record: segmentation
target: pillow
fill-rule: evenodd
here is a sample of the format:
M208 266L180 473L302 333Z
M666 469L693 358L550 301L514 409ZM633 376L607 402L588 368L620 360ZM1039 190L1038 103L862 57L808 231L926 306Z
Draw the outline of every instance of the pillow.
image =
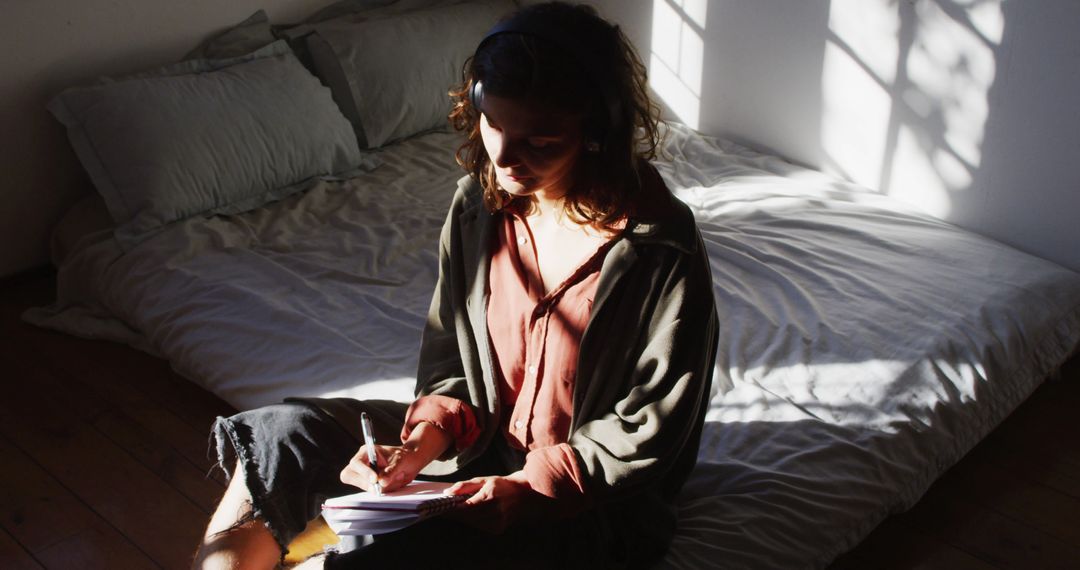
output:
M298 62L281 40L245 56L228 60L202 60L183 62L151 72L64 91L49 104L50 111L67 127L71 143L117 225L116 236L126 250L171 222L197 215L240 213L306 188L313 177L355 169L362 161L352 130L330 97L329 91Z
M307 43L316 71L332 91L334 99L352 124L362 148L376 148L388 142L446 125L450 108L449 89L460 82L464 62L471 56L484 33L503 15L515 8L511 0L499 0L490 2L463 2L432 7L379 18L362 18L353 16L322 22L313 26L314 32L307 36Z
M241 56L255 51L274 42L275 37L266 12L260 9L243 21L218 33L204 41L197 47L182 58L183 60L200 59L220 59Z
M369 17L381 17L427 7L435 4L456 2L461 0L340 0L321 9L304 19L303 23L312 24L329 20L352 16Z
M272 28L277 37L288 40L290 46L302 63L326 82L314 65L307 42L307 36L315 31L315 24L328 20L353 20L362 21L373 18L382 18L439 4L457 3L465 0L339 0L317 11L295 25L280 25Z

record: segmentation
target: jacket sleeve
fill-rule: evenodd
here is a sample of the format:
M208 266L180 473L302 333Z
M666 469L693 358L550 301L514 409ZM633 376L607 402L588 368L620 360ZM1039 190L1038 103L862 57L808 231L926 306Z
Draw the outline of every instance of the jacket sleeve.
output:
M473 407L459 399L440 395L426 395L418 398L410 405L406 413L405 420L400 436L401 442L406 442L415 428L423 421L436 426L451 436L455 450L460 451L473 445L480 434Z
M698 234L696 251L654 259L640 259L637 266L650 268L628 276L642 292L625 296L614 312L618 315L609 330L603 357L598 359L590 381L602 385L581 404L584 414L569 441L578 458L589 495L596 501L616 500L652 488L673 497L696 462L696 455L708 400L718 338L718 324L712 290L712 280L703 242ZM615 341L621 331L638 331L638 335L630 335L629 346Z
M472 328L465 308L466 300L464 266L461 259L464 245L460 225L463 210L467 209L469 181L462 178L443 226L439 243L438 277L421 340L415 392L418 404L441 403L445 411L452 411L461 429L455 435L455 452L424 469L424 474L439 475L452 472L477 454L473 444L484 432L490 411L481 372L477 370ZM411 427L407 422L402 434L405 438ZM466 362L463 353L472 359ZM424 412L415 404L415 411Z
M457 398L467 402L468 393L464 368L459 348L458 331L461 312L455 310L455 297L463 298L463 293L454 290L461 285L451 259L451 249L457 249L453 241L461 239L455 230L456 219L463 193L459 189L442 228L439 244L438 259L438 275L425 326L422 333L415 392L416 396L440 395Z

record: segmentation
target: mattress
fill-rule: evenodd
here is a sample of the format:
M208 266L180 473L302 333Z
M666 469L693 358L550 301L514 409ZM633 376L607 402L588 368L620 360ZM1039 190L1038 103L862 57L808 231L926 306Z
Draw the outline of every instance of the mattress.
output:
M681 496L679 531L662 568L751 567L820 568L853 546L884 518L915 503L932 481L983 437L1074 352L1080 339L1080 274L929 217L890 198L766 154L671 124L657 167L675 194L693 208L708 251L721 327L714 386L697 465ZM77 218L67 225L96 229L64 233L56 304L26 312L27 321L73 334L122 342L167 358L177 372L243 410L293 396L411 399L420 334L436 276L436 240L460 172L453 159L457 135L435 131L382 149L379 167L355 179L319 181L305 192L242 215L185 219L123 254L107 228Z

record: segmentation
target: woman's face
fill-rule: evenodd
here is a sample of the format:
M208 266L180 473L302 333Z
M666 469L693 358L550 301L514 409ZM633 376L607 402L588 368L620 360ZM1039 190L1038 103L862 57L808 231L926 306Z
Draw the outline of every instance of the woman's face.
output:
M572 188L575 166L584 146L581 119L575 116L548 111L520 100L504 98L485 94L481 107L480 130L484 146L495 169L497 182L502 189L514 196L535 196L545 199L557 199L563 196Z

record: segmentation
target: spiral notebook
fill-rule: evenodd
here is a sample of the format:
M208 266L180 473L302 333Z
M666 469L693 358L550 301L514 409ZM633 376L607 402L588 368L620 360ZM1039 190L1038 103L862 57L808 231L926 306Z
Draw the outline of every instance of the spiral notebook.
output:
M339 535L355 535L380 534L394 531L453 508L465 500L466 496L445 495L444 491L453 483L414 481L402 489L380 495L370 492L362 492L329 499L322 504L322 513L329 526Z

